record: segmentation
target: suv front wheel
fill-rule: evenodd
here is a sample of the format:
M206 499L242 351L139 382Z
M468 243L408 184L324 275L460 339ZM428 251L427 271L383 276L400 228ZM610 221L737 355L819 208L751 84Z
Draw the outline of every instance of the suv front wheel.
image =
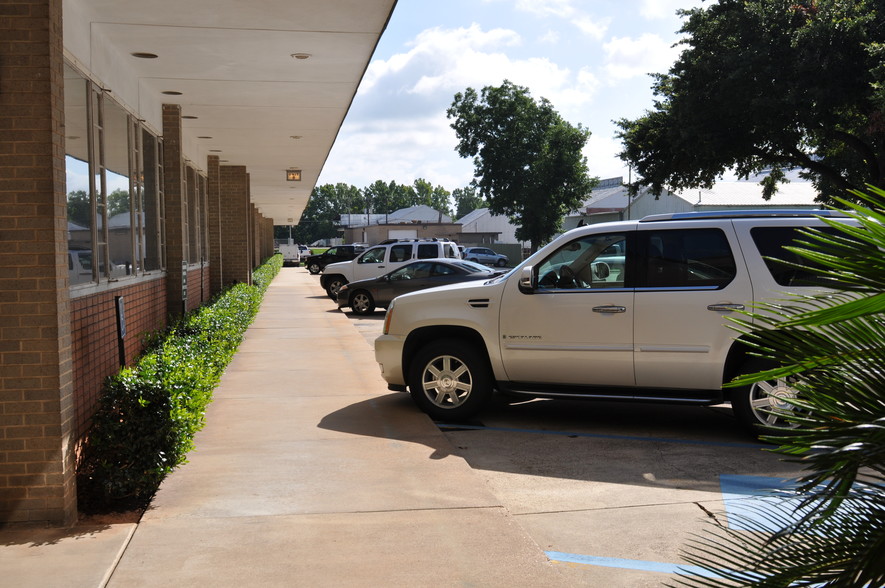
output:
M492 397L492 380L491 371L483 355L474 345L456 339L444 339L427 345L420 350L412 362L408 381L411 396L416 404L434 420L460 420L473 416L483 408Z
M768 380L762 380L734 389L731 402L733 411L742 424L758 433L767 434L779 434L796 428L800 425L786 418L799 412L800 408L790 402L799 396L786 377ZM741 375L750 374L770 369L775 365L760 359L753 359L746 362L741 369Z
M337 296L338 292L343 285L347 283L346 279L339 275L335 275L328 278L326 285L326 290L329 297L333 300L337 300Z

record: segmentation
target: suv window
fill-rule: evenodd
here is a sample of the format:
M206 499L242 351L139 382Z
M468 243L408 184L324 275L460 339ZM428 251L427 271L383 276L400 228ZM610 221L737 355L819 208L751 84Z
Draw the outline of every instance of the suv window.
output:
M820 269L819 265L790 251L785 247L813 248L814 240L803 233L806 229L799 227L756 227L751 229L751 236L764 260L769 271L778 284L784 286L816 286L827 285L832 287L833 283L824 279L819 275L813 272L814 267ZM819 231L832 235L845 235L829 227L816 227Z
M412 252L412 244L403 244L401 245L395 245L391 247L390 258L390 262L401 262L410 260Z
M373 263L383 263L386 250L386 247L377 247L368 250L358 258L358 263L362 264Z
M425 244L419 244L418 247L417 257L420 259L429 259L438 257L438 245L435 243L427 243Z
M726 236L720 229L709 229L680 229L642 232L640 250L645 252L644 271L640 271L640 278L644 278L644 282L636 285L640 287L660 288L689 287L704 287L723 288L736 277L736 264Z
M538 288L542 290L614 288L624 288L626 277L626 265L624 255L616 252L626 251L627 236L621 232L614 234L589 235L568 243L561 247L538 266Z
M452 258L456 259L460 258L460 254L456 246L452 244L446 244L444 248L445 256L447 258Z

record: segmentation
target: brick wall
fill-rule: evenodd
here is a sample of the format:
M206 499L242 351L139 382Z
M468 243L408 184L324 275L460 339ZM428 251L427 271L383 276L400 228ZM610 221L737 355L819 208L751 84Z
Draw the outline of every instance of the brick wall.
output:
M62 0L35 0L0 3L0 208L0 524L43 520L58 524L71 524L76 516L74 469L71 436L73 409L67 273L66 193L65 186L62 21Z
M127 287L76 298L71 301L72 347L73 359L74 405L75 412L74 427L75 438L80 439L87 429L105 378L119 372L120 366L117 330L115 296L123 296L127 331L124 343L126 364L130 364L143 350L143 337L146 333L164 329L166 324L165 280L160 279L140 283Z

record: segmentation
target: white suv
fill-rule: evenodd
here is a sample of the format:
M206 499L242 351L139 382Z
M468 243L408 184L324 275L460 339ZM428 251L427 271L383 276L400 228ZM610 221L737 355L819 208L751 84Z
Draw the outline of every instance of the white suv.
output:
M332 300L337 300L337 293L342 285L355 281L377 277L394 270L414 260L421 259L448 258L461 259L459 247L452 241L441 239L393 239L369 248L353 260L329 264L323 270L320 283Z
M749 427L778 427L795 394L787 381L769 381L734 389L721 388L738 374L756 372L765 367L729 325L728 317L760 300L783 298L784 293L817 287L812 275L779 260L798 261L798 257L783 248L793 243L801 228L826 226L816 216L839 217L831 211L780 211L683 213L581 227L560 236L509 273L484 283L468 283L400 296L388 309L383 334L375 342L376 359L391 390L409 390L416 403L434 419L465 419L483 408L495 389L510 396L608 399L676 402L700 405L731 401L736 416Z

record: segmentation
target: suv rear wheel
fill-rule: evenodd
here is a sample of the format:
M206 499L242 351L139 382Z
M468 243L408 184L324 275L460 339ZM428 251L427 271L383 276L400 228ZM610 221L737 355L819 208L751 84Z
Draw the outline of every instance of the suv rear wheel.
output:
M789 401L799 396L786 377L771 380L762 380L733 390L731 403L733 411L744 426L764 434L783 433L799 426L785 418L801 410ZM744 364L741 370L741 375L759 372L774 367L772 363L759 359L751 359Z
M427 345L418 352L412 363L408 381L411 396L417 405L432 418L438 420L460 420L473 416L483 408L492 397L492 380L491 371L485 358L474 345L456 339L444 339Z
M312 262L308 264L307 268L310 274L315 275L319 274L321 272L322 268L318 262Z

